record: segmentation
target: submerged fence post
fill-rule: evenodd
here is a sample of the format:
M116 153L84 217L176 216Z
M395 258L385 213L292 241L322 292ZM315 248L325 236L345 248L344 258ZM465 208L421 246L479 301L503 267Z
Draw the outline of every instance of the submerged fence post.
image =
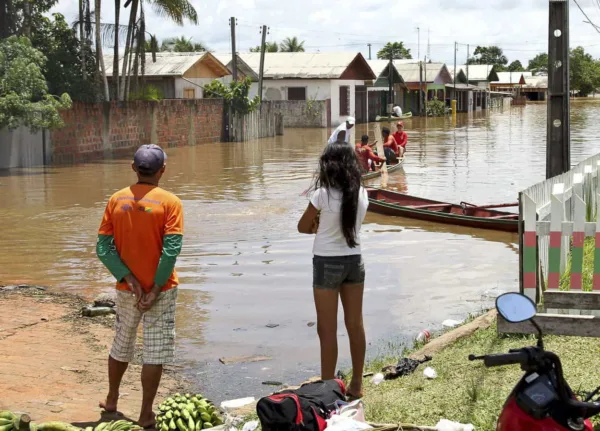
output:
M554 185L551 198L551 214L550 241L548 271L548 289L550 290L559 288L561 273L564 267L561 250L562 234L562 223L565 217L564 192L564 184L560 183Z
M582 198L583 194L583 175L578 173L573 176L573 195L572 199L574 204L573 233L573 239L571 255L571 274L570 289L582 290L583 256L585 234L586 204Z
M524 234L523 251L523 293L535 302L536 301L537 281L536 277L538 264L537 247L536 216L536 203L526 194L522 192L522 213Z

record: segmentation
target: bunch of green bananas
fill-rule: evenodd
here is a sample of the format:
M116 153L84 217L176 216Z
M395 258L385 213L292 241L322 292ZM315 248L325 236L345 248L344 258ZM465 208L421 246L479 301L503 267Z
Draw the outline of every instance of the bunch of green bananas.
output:
M160 412L157 416L157 430L162 431L198 431L211 428L224 423L218 411L214 405L200 394L192 395L188 394L182 395L178 393L171 397L166 399L159 407Z
M129 421L125 420L119 420L117 421L105 422L98 424L95 428L91 427L85 428L85 431L141 431L142 429L141 427Z
M12 431L16 423L18 426L18 419L16 415L9 411L1 411L0 414L0 431Z

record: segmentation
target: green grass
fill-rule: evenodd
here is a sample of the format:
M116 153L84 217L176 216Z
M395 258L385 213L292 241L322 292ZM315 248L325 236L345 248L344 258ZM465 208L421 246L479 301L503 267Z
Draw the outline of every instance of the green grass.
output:
M474 425L476 430L495 430L496 420L508 395L522 375L519 365L486 369L480 361L468 362L468 354L502 353L511 349L535 344L535 339L530 336L517 336L497 335L495 323L490 328L478 331L471 337L461 340L433 357L432 361L419 367L414 374L391 381L385 381L377 386L370 384L370 378L365 379L365 395L364 400L367 421L378 423L408 423L433 426L442 418ZM600 367L596 367L600 353L600 339L547 336L545 340L547 349L556 352L561 357L567 380L575 391L590 391L600 384ZM427 365L437 370L438 378L434 380L426 380L422 371ZM383 360L370 365L370 371L378 372Z
M583 265L582 276L582 287L583 291L592 291L593 282L594 266L595 242L595 237L586 237L584 243ZM568 259L565 267L565 271L562 275L560 281L560 290L565 291L570 290L570 281L572 262L572 256L569 251Z

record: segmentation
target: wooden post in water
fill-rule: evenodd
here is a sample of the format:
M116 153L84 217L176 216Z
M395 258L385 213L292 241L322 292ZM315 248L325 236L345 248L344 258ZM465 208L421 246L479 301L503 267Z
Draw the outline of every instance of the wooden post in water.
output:
M569 113L570 109L569 58L569 0L549 0L549 7L548 81L547 138L546 178L550 178L566 172L570 169L570 124Z

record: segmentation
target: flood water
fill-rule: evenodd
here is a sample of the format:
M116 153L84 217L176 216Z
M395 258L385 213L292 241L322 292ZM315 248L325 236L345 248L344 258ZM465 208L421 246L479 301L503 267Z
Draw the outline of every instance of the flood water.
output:
M216 400L265 393L273 389L260 384L267 379L291 383L318 374L318 344L315 327L306 325L315 320L311 284L311 237L298 234L295 226L308 201L301 194L309 185L319 155L329 134L325 129L286 129L285 136L244 143L222 143L170 150L164 186L182 199L185 210L185 245L177 266L181 282L177 318L179 367L199 385L199 389ZM367 268L365 319L370 357L384 353L411 339L421 329L439 330L444 319L461 319L488 306L499 292L518 288L518 252L516 235L367 214L361 239ZM0 210L0 282L38 283L89 296L111 289L114 282L95 256L96 233L106 201L113 192L135 181L127 160L110 160L82 165L0 171L0 194L4 200ZM455 128L450 118L405 120L409 137L408 154L403 171L392 173L388 186L420 197L483 204L517 201L517 191L545 178L546 104L532 104L507 110L459 117ZM600 103L592 100L572 103L572 164L600 151ZM220 365L219 356L268 355L273 360L247 365ZM340 354L343 366L348 363L347 339L340 320ZM372 129L374 124L357 126L356 137Z

